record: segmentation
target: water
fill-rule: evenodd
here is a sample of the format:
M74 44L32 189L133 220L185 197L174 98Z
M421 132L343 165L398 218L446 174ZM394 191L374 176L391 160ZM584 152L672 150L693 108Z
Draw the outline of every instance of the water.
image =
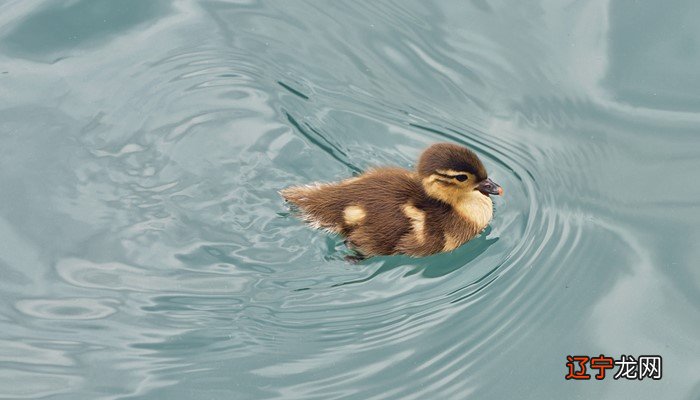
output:
M8 0L0 9L0 397L67 399L438 399L575 398L700 399L700 252L700 188L695 177L700 165L700 2L571 1L506 2L486 1L317 2L76 0L68 2ZM435 141L453 141L475 148L506 195L495 200L495 218L485 233L454 252L425 258L379 257L354 266L344 262L341 240L310 229L289 216L275 191L288 185L343 178L374 165L412 166L422 149ZM566 381L566 355L662 355L663 379Z

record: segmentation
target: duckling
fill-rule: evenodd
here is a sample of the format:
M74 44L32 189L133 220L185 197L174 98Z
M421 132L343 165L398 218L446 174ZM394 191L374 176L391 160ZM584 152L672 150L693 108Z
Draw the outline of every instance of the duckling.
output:
M372 169L359 176L332 183L290 187L280 191L280 195L300 212L302 218L313 226L344 236L348 247L356 252L356 256L348 256L349 261L357 261L371 256L402 254L419 257L453 250L470 240L483 230L491 220L493 211L492 199L488 195L501 195L504 189L488 178L486 169L476 154L468 148L449 143L437 143L428 147L421 155L415 171L392 167Z

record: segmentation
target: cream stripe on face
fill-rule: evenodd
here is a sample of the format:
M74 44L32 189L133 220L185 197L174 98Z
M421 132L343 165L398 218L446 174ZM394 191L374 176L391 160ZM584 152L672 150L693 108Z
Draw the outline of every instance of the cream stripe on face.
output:
M475 178L474 178L473 174L467 172L451 170L452 169L439 169L434 172L434 176L441 177L437 179L450 181L454 183L456 181L462 183L468 181L473 182Z
M409 203L408 203L403 206L403 210L404 214L408 217L411 222L412 228L418 242L422 244L425 242L425 213Z
M436 172L443 175L447 175L451 177L459 175L463 175L468 173L464 171L458 171L450 169L437 169Z
M435 173L424 179L426 180L423 181L432 182L439 182L451 185L454 185L456 182L451 177L438 175L439 174Z

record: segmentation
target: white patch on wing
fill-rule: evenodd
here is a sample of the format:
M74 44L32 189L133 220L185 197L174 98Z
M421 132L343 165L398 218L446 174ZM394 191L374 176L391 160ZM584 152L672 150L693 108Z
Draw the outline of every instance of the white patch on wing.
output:
M425 243L425 213L409 203L408 203L403 206L403 212L409 219L411 223L413 229L413 233L415 234L417 241L421 244Z
M349 206L344 209L343 214L344 220L347 225L356 225L362 223L366 216L366 213L362 207L356 206Z

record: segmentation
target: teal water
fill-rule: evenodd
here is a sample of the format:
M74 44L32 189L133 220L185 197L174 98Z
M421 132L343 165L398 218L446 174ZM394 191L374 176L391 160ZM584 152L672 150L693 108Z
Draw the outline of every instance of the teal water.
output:
M699 2L573 1L356 1L350 2L258 1L6 0L0 4L0 398L102 399L700 399L700 188L695 175L700 168L700 11ZM495 199L495 219L484 234L452 253L423 258L380 257L355 265L344 263L342 240L305 227L287 213L275 191L288 185L344 178L374 165L412 166L422 149L435 141L460 142L476 150L506 195ZM567 355L662 355L663 379L583 381L565 381Z

